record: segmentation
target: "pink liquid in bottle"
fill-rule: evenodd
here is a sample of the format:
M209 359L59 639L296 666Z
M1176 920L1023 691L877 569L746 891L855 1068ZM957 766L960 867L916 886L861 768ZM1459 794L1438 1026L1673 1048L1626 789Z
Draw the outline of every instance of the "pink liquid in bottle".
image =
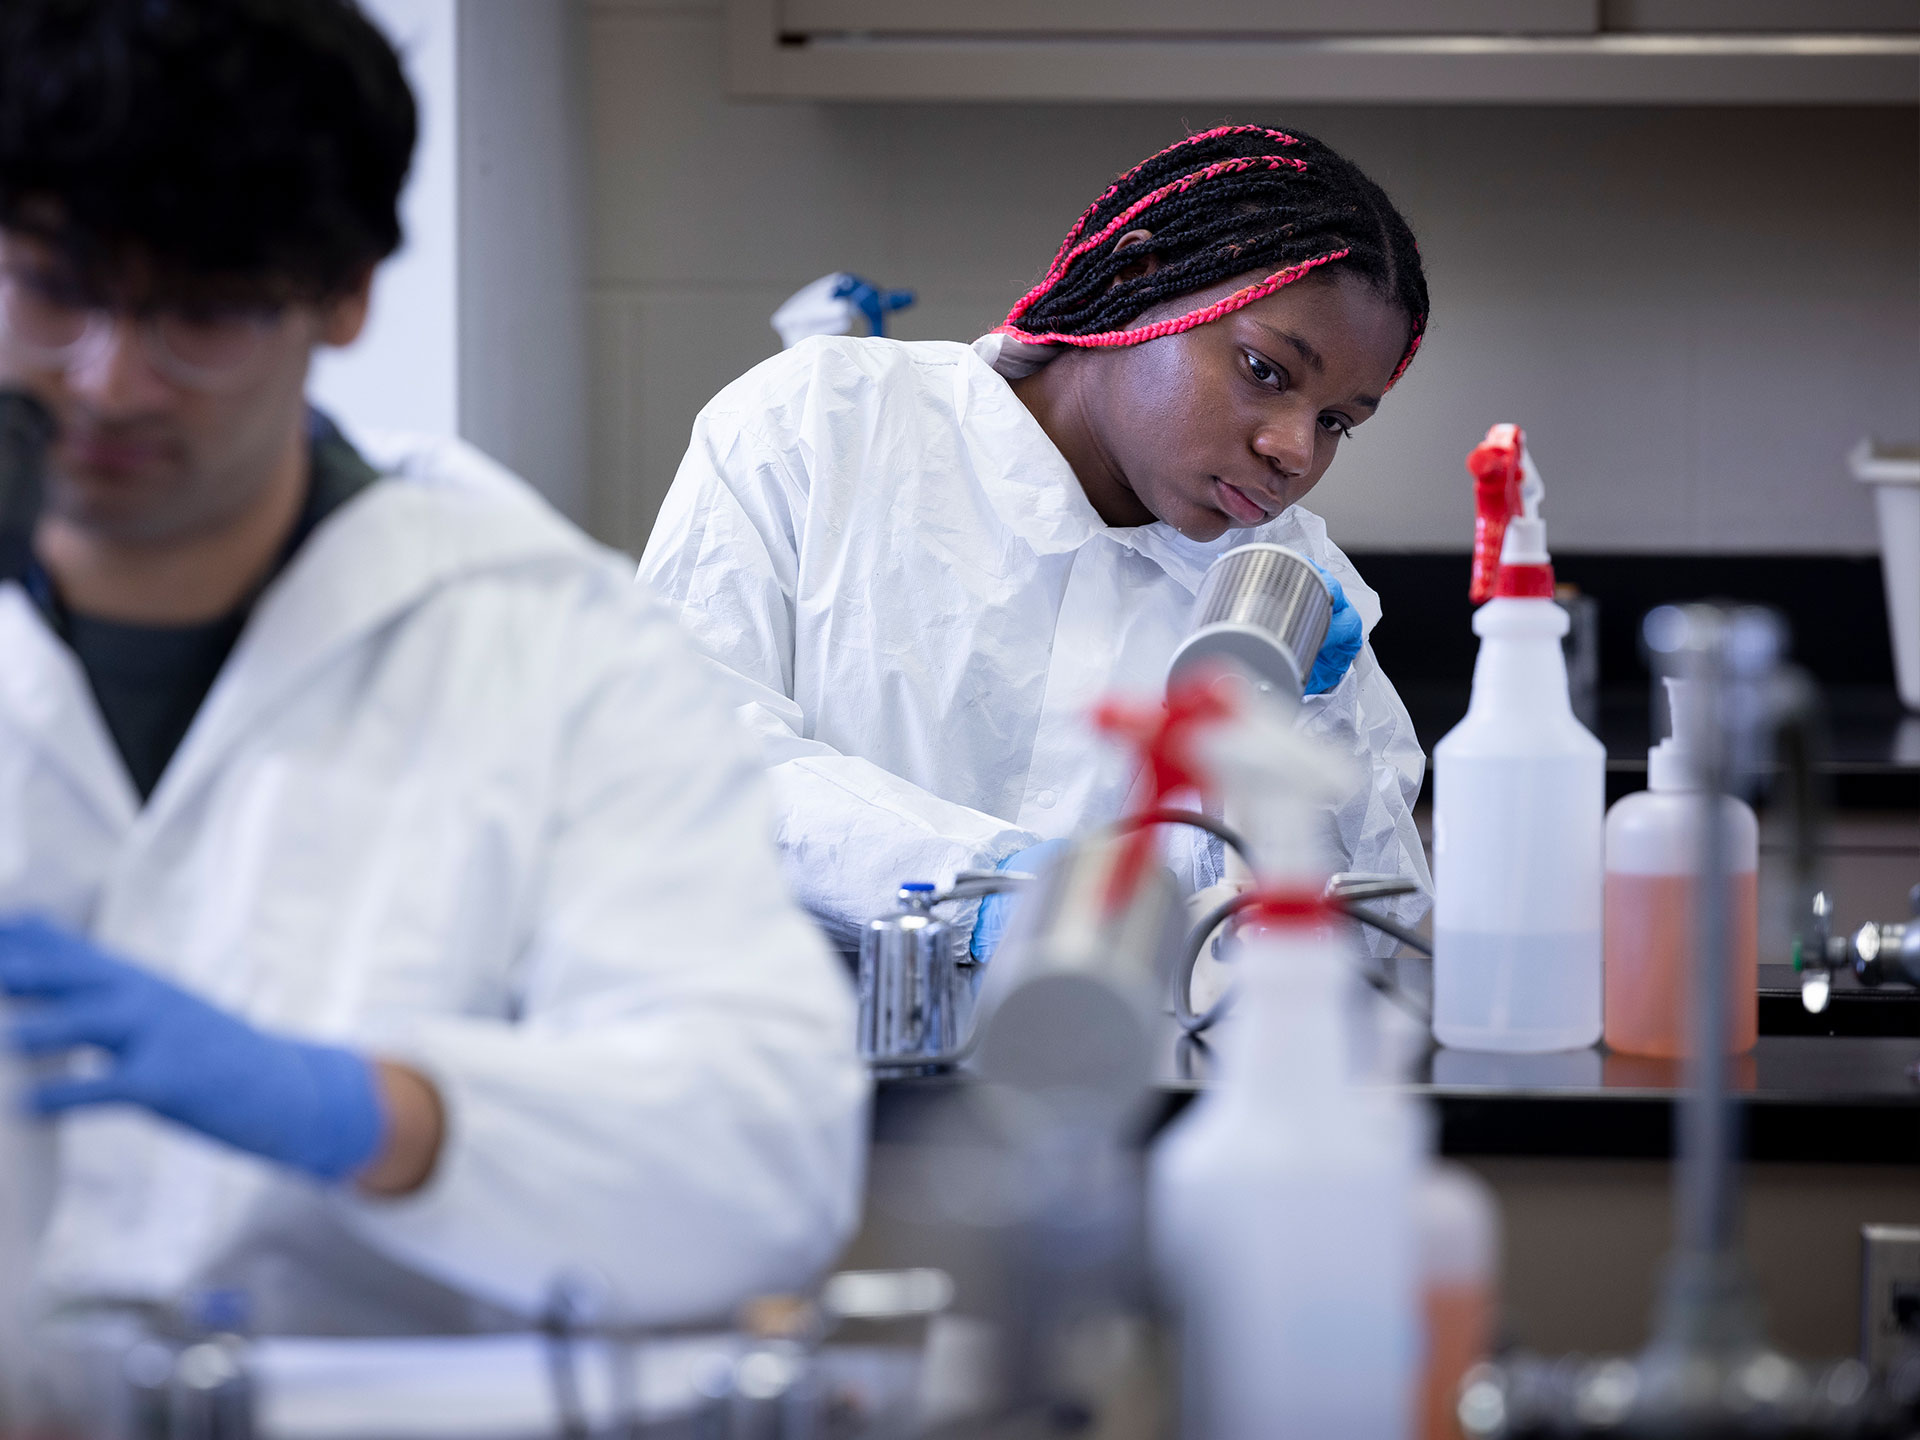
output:
M1679 1059L1688 1052L1693 962L1696 946L1694 907L1697 878L1686 874L1635 874L1610 871L1605 878L1604 941L1605 1043L1623 1054ZM1727 977L1728 1054L1745 1054L1757 1042L1757 874L1746 870L1730 880L1731 971Z

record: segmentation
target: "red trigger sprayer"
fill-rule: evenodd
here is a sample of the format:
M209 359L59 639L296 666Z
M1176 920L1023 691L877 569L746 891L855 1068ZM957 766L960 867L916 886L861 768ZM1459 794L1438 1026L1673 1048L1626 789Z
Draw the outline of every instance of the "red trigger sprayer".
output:
M1106 903L1109 914L1117 913L1131 900L1153 849L1152 827L1147 818L1179 790L1202 788L1206 776L1194 746L1199 733L1233 713L1228 702L1207 677L1178 683L1169 689L1165 706L1108 699L1095 708L1094 723L1099 730L1133 744L1148 776L1148 795L1140 812L1130 819L1136 824L1112 872Z
M1545 488L1526 448L1525 432L1515 424L1492 425L1483 441L1468 455L1466 464L1475 481L1476 518L1470 591L1470 600L1477 606L1498 595L1513 598L1552 598L1554 581L1539 509Z

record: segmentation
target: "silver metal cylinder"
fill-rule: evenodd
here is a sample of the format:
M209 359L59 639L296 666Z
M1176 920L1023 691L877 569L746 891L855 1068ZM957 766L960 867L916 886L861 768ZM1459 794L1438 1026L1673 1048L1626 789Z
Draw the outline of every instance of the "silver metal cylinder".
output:
M1150 1085L1158 1030L1171 964L1185 933L1185 909L1173 880L1154 857L1118 908L1110 902L1115 873L1132 837L1108 833L1085 837L1061 855L1026 896L982 981L975 1052L980 1073L986 1078L1080 1113L1108 1112L1116 1124L1135 1110Z
M897 911L870 921L862 935L859 959L859 1048L864 1059L880 1068L909 1068L949 1062L962 1043L971 985L971 966L962 964L954 928L931 913L936 897L932 884L916 883L901 887Z
M1168 685L1224 664L1236 667L1262 686L1299 700L1330 624L1333 606L1328 586L1308 559L1285 547L1259 541L1234 548L1214 561L1198 590L1190 633L1177 650L1169 667Z

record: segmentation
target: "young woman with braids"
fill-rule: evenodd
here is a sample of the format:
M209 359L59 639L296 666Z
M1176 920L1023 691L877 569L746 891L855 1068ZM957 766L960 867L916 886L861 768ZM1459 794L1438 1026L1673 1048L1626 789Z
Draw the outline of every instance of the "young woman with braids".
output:
M1370 781L1327 815L1331 842L1350 868L1430 879L1409 811L1425 764L1403 707L1363 641L1379 603L1302 501L1415 356L1428 317L1426 287L1412 233L1382 191L1346 159L1301 133L1232 125L1189 137L1127 171L1080 217L1043 277L995 332L972 345L837 337L808 340L736 380L704 409L640 567L723 669L769 754L790 881L837 941L848 946L904 880L1039 861L1043 843L1118 814L1132 777L1088 732L1089 708L1109 691L1157 692L1207 566L1235 543L1281 542L1313 558L1343 591L1301 723L1360 758ZM1174 853L1195 886L1218 875L1218 848L1199 838ZM991 901L974 929L975 953L987 955L1005 916ZM1425 911L1424 893L1398 907L1404 921Z

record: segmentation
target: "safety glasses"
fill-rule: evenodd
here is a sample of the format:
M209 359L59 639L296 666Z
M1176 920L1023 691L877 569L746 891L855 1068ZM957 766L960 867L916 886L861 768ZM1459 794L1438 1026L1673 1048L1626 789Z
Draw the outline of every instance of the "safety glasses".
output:
M228 390L244 380L249 365L287 320L287 307L163 307L137 312L102 307L63 293L57 283L28 269L0 266L0 353L28 367L66 369L97 361L112 341L116 327L123 322L135 326L147 360L160 375L182 387L205 391Z

